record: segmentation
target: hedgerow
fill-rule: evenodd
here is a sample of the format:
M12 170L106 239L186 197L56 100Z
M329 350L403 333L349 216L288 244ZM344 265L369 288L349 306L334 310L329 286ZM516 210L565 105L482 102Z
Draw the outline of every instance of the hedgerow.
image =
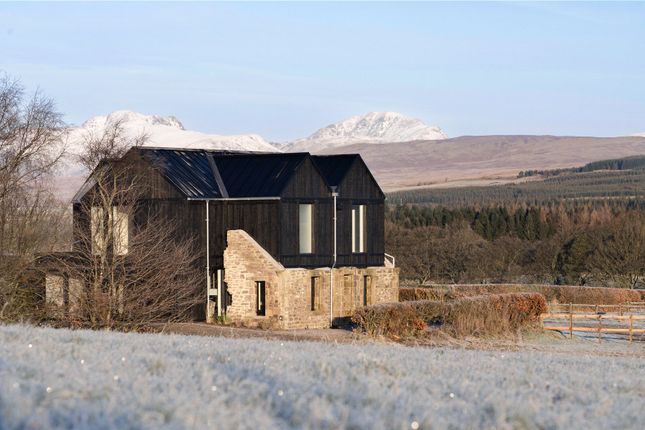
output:
M365 332L370 335L379 335L389 337L398 337L421 336L427 333L428 324L435 323L439 329L457 337L473 335L477 336L510 334L539 321L540 314L547 311L546 301L542 295L537 293L512 293L508 294L491 294L480 296L468 297L450 301L419 300L375 305L361 308L354 313L353 320Z
M459 285L440 285L416 288L401 288L400 295L400 301L433 299L440 300L449 300L465 297L489 294L518 293L523 292L533 292L542 294L548 302L611 305L643 300L644 295L638 290L615 288L529 284L463 284Z

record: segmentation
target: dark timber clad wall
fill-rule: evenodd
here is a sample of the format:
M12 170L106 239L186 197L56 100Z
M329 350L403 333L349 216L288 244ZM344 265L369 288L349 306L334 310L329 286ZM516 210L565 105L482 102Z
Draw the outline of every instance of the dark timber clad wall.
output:
M339 212L338 217L338 264L342 266L380 266L384 264L384 197L380 189L372 178L365 164L357 157L346 176L339 185L338 190L339 194L338 201ZM367 205L366 222L367 235L366 242L366 252L361 254L352 254L351 249L351 207L355 204L363 204Z
M329 189L311 161L306 159L283 191L281 199L281 244L279 260L285 267L313 267L330 266L332 258L332 227L331 201ZM312 254L299 254L299 204L309 204L314 204L313 215L314 219L313 223L314 237Z
M305 158L283 190L279 200L222 200L210 202L210 243L211 257L210 266L214 269L223 268L223 253L226 246L226 231L232 229L244 229L269 253L286 267L318 267L329 266L332 262L333 238L332 201L329 189L310 158ZM384 197L362 160L358 157L339 186L337 232L338 266L383 266L384 238ZM147 216L156 217L162 216L174 221L179 237L195 237L196 252L205 255L205 201L188 200L170 183L147 163L135 163L134 175L145 178L149 190L144 199L140 201L135 223L142 223ZM367 204L367 252L362 254L351 254L351 204ZM302 203L314 203L314 253L306 255L299 254L299 211L297 206ZM82 215L80 204L74 204L75 228L90 228Z

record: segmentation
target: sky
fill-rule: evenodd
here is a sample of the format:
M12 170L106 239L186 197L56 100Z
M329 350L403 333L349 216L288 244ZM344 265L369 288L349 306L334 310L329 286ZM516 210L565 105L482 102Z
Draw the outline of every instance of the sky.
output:
M319 128L353 115L376 111L397 111L443 128L449 136L497 134L543 134L611 136L645 132L645 3L359 3L0 3L0 70L20 80L29 91L37 88L55 100L66 121L78 125L93 116L123 109L158 115L176 115L188 129L220 134L258 133L270 141L284 141L307 136Z

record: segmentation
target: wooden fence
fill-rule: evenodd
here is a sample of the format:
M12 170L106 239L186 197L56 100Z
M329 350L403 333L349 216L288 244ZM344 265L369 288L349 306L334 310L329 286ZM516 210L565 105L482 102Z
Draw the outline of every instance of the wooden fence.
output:
M585 305L567 304L569 312L565 313L546 313L541 316L543 324L544 330L563 331L568 331L571 339L574 331L585 332L594 332L598 333L598 341L602 342L602 333L611 333L628 334L628 340L632 343L634 334L639 333L645 333L645 328L634 327L634 322L645 321L645 315L635 315L631 312L628 316L623 314L630 311L628 305ZM558 326L544 325L544 319L568 320L568 326ZM627 322L628 326L619 328L603 326L603 321L614 321ZM596 327L591 327L573 324L575 320L582 320L596 321ZM574 312L574 307L582 307L586 309L591 307L596 309L596 313L591 314ZM600 309L608 307L616 308L614 309L620 313L611 315L602 312ZM638 306L642 309L642 305L633 305Z

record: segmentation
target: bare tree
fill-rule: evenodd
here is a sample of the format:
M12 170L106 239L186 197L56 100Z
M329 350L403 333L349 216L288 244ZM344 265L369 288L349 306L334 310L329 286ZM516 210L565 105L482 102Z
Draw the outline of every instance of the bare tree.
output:
M124 127L124 118L117 118L109 120L105 127L99 132L88 130L83 137L83 146L81 151L76 158L88 171L92 171L101 161L108 159L118 159L133 147L143 146L150 136L143 132L135 136L128 136Z
M144 171L140 171L135 160L120 158L131 142L135 145L142 144L142 139L131 140L123 136L122 124L118 121L108 126L108 130L97 138L90 138L87 153L83 156L87 167L102 157L87 182L90 186L75 210L75 233L74 258L65 260L65 271L68 275L68 311L63 318L72 325L95 328L112 327L135 329L150 323L184 320L190 317L196 305L201 302L198 294L201 276L197 268L198 253L193 238L180 236L172 220L159 218L156 213L145 213L139 204L149 193Z
M24 316L24 296L19 285L19 276L32 261L34 252L49 251L56 246L64 213L63 207L53 196L47 186L48 179L64 153L63 138L65 131L61 116L56 110L53 101L36 92L31 98L26 97L24 89L18 81L0 75L0 320Z
M633 288L645 279L645 224L641 218L634 214L622 215L621 222L614 223L602 233L589 262L592 272L606 283L610 282L614 286L621 286Z

